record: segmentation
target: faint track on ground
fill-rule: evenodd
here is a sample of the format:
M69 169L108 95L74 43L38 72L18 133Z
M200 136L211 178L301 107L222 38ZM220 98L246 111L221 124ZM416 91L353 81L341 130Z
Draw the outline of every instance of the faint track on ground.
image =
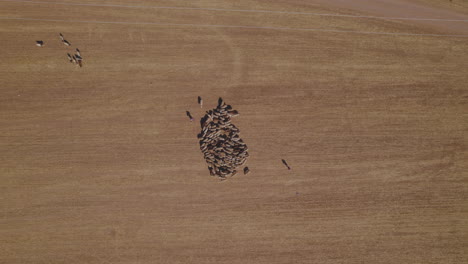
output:
M433 18L398 17L391 17L373 16L359 15L337 14L318 13L310 12L285 11L265 10L237 9L209 8L197 7L185 7L163 6L154 6L132 5L103 4L81 3L66 3L42 1L14 0L0 0L2 2L11 2L22 3L39 4L60 5L77 6L100 7L129 8L138 9L136 8L145 9L161 9L184 10L212 11L221 12L234 12L257 13L280 14L303 15L316 16L339 17L351 18L368 19L398 20L428 21L455 22L468 22L468 19Z
M8 17L0 17L0 20L13 20L32 21L55 22L82 23L109 24L132 25L147 25L162 26L185 27L226 28L249 29L279 30L292 31L303 31L316 32L337 33L361 34L374 35L382 35L405 36L416 36L439 37L457 37L464 38L468 37L468 35L446 34L435 34L413 33L384 32L359 31L345 30L326 29L314 28L301 28L279 27L257 26L226 25L202 24L194 24L172 23L143 22L130 22L108 21L95 21L73 20L51 19L28 18Z

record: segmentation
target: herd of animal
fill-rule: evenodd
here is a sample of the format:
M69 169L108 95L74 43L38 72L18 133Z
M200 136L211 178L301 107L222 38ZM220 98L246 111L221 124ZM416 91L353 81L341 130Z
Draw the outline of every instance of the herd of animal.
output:
M231 123L231 118L239 115L238 110L233 110L231 105L227 105L222 98L219 98L217 108L207 111L205 115L200 121L201 131L198 135L200 148L208 165L208 169L211 176L216 176L224 180L237 174L237 169L245 164L249 155L247 146L239 135L240 130L235 125ZM292 167L282 158L282 162L289 171ZM198 95L198 104L203 107L203 99ZM246 166L243 170L243 174L248 174L251 170ZM192 122L194 119L190 112L185 112Z
M200 120L201 126L201 133L197 136L200 140L200 148L208 165L210 175L219 177L223 180L238 174L237 168L245 164L249 155L247 146L239 135L240 131L235 125L231 123L231 118L239 115L238 110L233 110L231 105L227 105L222 98L219 98L217 108L207 111L204 117ZM74 54L67 53L68 61L82 68L83 65L83 59L80 51L77 47ZM60 39L65 46L71 46L71 43L65 39L62 33L59 33ZM40 47L44 46L43 40L37 40L36 45ZM199 95L198 100L198 104L203 108L203 100ZM283 158L282 163L290 170L292 169ZM190 112L185 112L192 122L194 119ZM251 171L245 166L242 173L247 174Z
M206 115L201 120L201 132L198 136L201 150L208 165L210 175L219 177L223 180L233 176L237 173L237 168L244 165L249 155L247 146L239 136L240 131L235 125L231 123L231 118L239 115L238 111L232 109L230 105L225 104L222 98L219 98L218 105L215 109L207 111ZM246 166L243 171L246 175L250 170ZM199 98L199 104L202 104L201 98Z
M67 55L69 62L74 64L77 66L82 67L83 65L83 58L82 58L80 50L77 48L75 50L75 54L71 55L70 53L67 53ZM64 37L62 33L59 33L59 37L62 43L66 46L71 46L71 43L67 40ZM39 40L35 42L37 46L42 47L45 45L44 42L45 41Z

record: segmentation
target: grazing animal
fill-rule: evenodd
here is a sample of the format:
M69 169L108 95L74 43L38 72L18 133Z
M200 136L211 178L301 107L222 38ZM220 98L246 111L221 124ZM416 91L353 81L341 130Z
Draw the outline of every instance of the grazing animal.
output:
M73 63L73 59L71 55L68 53L67 52L67 56L68 58L70 63Z
M74 54L72 57L72 60L74 62L72 63L77 64L77 60Z
M205 115L200 121L200 126L201 124L202 129L204 129L208 127L207 125L208 125L211 118L209 115Z
M215 176L214 170L213 169L210 165L208 168L211 176Z
M65 44L63 45L70 46L71 46L71 43L64 39L62 42Z
M76 49L76 55L81 57L81 54L79 49L77 47Z
M60 36L61 41L64 41L64 37L63 37L62 33L59 33L59 38Z
M231 177L235 176L237 174L237 170L234 170L231 175Z
M199 96L198 97L198 103L202 109L203 102L202 98Z
M245 176L247 174L250 172L250 171L248 167L245 167L243 171Z
M222 107L224 104L224 102L222 98L220 97L219 96L218 103L218 107Z
M287 170L291 170L291 169L287 162L283 159L282 158L282 163L289 169Z
M44 42L40 40L38 41L36 41L36 46L42 47L43 45L44 47Z
M240 162L240 166L244 165L246 161L246 159L244 159Z
M234 116L238 116L239 114L237 110L232 110L228 111L228 114L234 117Z
M224 148L224 151L227 153L232 154L234 150L231 148L226 148L228 147Z
M186 111L186 115L190 118L190 121L193 121L194 120L190 112L188 111Z

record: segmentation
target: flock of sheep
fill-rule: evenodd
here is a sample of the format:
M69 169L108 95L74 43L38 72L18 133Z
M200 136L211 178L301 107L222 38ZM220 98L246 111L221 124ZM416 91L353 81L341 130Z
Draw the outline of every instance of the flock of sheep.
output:
M69 62L74 64L77 66L82 67L83 65L83 58L82 58L80 50L77 48L75 49L75 53L76 54L72 55L69 53L67 53L67 55ZM60 39L65 46L71 46L71 43L65 39L62 33L59 33L59 35ZM36 40L36 45L40 47L45 46L44 41L40 40L38 40L37 42Z
M236 126L231 123L231 118L238 115L238 111L232 109L231 105L226 105L221 97L219 99L217 108L207 111L206 115L201 120L201 133L197 136L200 140L200 148L208 165L209 172L213 176L219 176L222 180L234 176L237 172L237 168L245 164L247 157L249 157L248 148L239 135L240 130ZM249 173L249 167L244 167L244 174Z
M208 165L209 172L213 176L217 176L224 180L237 174L237 168L244 165L249 155L247 146L239 136L240 131L236 126L231 123L231 118L239 115L238 111L232 109L230 105L225 104L222 98L219 98L218 105L215 109L207 111L206 115L201 120L201 133L197 136L200 140L200 148ZM74 55L67 54L69 62L81 67L83 59L80 51L77 47ZM67 46L71 46L70 42L66 40L60 32L59 36L63 44ZM43 40L37 40L36 45L40 47L44 46ZM248 167L244 167L243 173L247 175L250 171ZM291 168L283 158L282 163L290 170ZM188 110L186 113L192 122L194 119ZM198 97L198 102L201 108L203 104L201 97Z

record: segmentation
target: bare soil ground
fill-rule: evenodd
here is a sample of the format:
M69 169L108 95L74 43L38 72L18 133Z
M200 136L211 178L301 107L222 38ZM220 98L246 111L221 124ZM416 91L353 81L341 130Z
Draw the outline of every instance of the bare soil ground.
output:
M1 19L0 24L0 237L0 263L335 263L468 263L467 98L468 38L412 35L385 35L268 29L127 24L111 24ZM0 1L0 17L30 18L75 21L105 21L257 26L262 27L311 28L419 34L467 34L468 22L416 21L271 13L39 4ZM268 10L356 15L468 19L467 4L459 1L321 1L212 0L188 1L81 1L79 3ZM234 121L249 149L250 175L239 175L222 182L210 176L198 144L199 123L188 121L184 111L190 111L196 119L215 106L219 95L241 113ZM83 52L84 68L78 68L67 62L66 53L77 47ZM67 48L59 41L60 31L73 45ZM197 95L204 98L204 110L197 105ZM280 159L286 159L293 170L285 169ZM45 47L35 47L35 40L44 40ZM78 3L70 0L59 3Z

